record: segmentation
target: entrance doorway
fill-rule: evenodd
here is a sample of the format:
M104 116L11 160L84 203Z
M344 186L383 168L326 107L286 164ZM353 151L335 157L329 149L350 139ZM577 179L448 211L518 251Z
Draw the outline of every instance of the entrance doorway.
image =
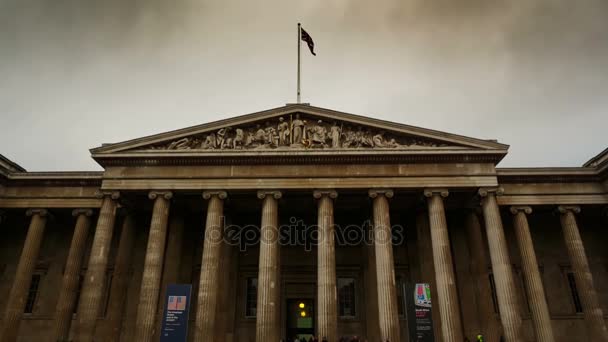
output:
M315 329L314 324L315 320L314 301L313 299L308 298L306 299L287 299L287 337L288 341L293 341L296 337L302 341L308 341L314 334Z

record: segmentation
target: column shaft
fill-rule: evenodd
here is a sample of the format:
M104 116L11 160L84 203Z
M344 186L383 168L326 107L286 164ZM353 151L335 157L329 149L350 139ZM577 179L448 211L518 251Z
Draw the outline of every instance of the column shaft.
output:
M43 209L37 209L35 210L28 210L28 215L32 216L21 255L18 264L15 276L8 299L3 320L3 326L0 332L0 341L7 342L16 341L19 329L21 319L25 306L33 272L35 268L41 245L47 219L47 212Z
M166 247L160 292L160 302L158 303L156 323L158 327L162 326L163 313L164 313L166 290L168 284L177 283L179 282L179 274L181 262L184 221L183 215L173 212L170 219L167 238ZM155 340L160 339L160 329L157 329L155 336Z
M318 334L320 339L327 338L328 342L337 342L337 294L336 281L335 258L334 221L333 198L337 196L335 192L325 192L317 191L314 196L319 199L318 206L318 238L319 243L317 249L317 312Z
M467 236L471 261L470 265L472 274L476 279L476 286L478 295L476 300L478 308L478 316L480 320L483 335L487 341L499 341L500 324L496 319L492 302L492 291L489 283L486 248L482 234L481 227L478 216L475 212L472 211L467 214L466 223Z
M169 212L170 202L172 195L170 192L159 193L155 192L151 192L149 197L154 200L154 205L149 234L142 279L140 291L136 322L135 340L143 342L152 341L156 327L155 322L163 264Z
M454 273L451 249L446 220L442 196L447 196L447 191L443 190L425 190L425 194L428 198L428 206L432 248L439 308L441 317L442 331L444 341L463 341L462 327L457 289Z
M90 217L92 214L92 210L74 210L73 215L77 217L76 223L67 259L55 313L55 318L51 340L52 342L59 341L68 340L71 323L79 284L81 268L90 226Z
M435 304L437 302L436 298L438 298L436 284L431 237L430 235L429 218L428 212L424 211L417 214L416 219L417 244L418 256L420 260L421 278L422 281L430 284L431 290L431 297ZM442 336L441 327L441 316L436 304L434 310L432 310L433 328L435 336L439 337Z
M496 288L496 293L498 300L499 310L505 338L507 342L518 342L523 340L521 316L518 311L518 305L514 279L505 236L498 206L494 192L483 189L479 191L482 198L482 206L490 255ZM493 190L499 192L501 190Z
M108 258L114 227L117 204L118 193L104 195L90 253L87 271L83 283L77 312L76 341L81 342L88 342L92 341L95 332L96 322L102 307L103 292L105 287Z
M379 317L379 324L381 341L400 341L400 329L398 317L395 279L391 229L390 220L389 206L387 197L392 197L393 193L389 190L370 190L370 195L373 199L373 213L374 239L376 259Z
M520 252L523 274L529 303L537 341L542 342L554 342L553 331L551 325L551 320L545 295L542 281L538 266L533 243L526 215L532 212L531 207L512 207L511 211L514 215L513 221Z
M223 233L222 229L224 200L226 197L226 192L204 192L203 197L209 200L208 204L203 251L200 276L196 318L195 325L195 342L200 342L215 341L215 318L218 299L219 261L223 239Z
M124 312L127 293L130 276L130 272L132 256L135 243L135 219L134 214L127 214L123 220L116 258L114 265L114 269L107 312L108 330L109 330L108 339L111 341L119 341L121 333L123 313Z
M593 284L593 280L583 244L574 214L580 212L580 208L576 207L567 207L563 206L559 208L560 218L565 242L581 301L584 316L588 331L588 339L592 341L608 341L608 333L599 302L598 296Z
M280 192L264 192L260 191L257 196L263 200L261 226L261 231L259 263L256 323L256 342L277 341L280 339L280 271L279 267L280 255L280 247L278 241L278 199L280 196Z

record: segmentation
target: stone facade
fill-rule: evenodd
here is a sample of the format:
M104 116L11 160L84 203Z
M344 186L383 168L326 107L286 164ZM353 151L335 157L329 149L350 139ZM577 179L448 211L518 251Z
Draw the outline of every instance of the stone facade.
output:
M608 241L608 149L579 168L496 168L508 151L508 145L388 122L301 104L292 105L92 149L92 156L103 168L104 172L29 172L0 156L0 318L0 341L158 341L166 285L172 283L192 284L193 291L189 330L189 341L274 341L298 333L324 334L332 342L343 336L358 336L369 341L409 341L404 283L430 282L436 341L474 341L478 333L493 341L558 341L608 341L608 258L605 248ZM305 328L292 325L301 311L310 316ZM318 234L310 235L306 227L316 227Z

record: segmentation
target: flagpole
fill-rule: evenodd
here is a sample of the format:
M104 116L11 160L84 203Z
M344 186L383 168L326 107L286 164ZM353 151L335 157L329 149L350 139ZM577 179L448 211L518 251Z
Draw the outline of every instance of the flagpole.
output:
M300 55L301 35L301 25L302 24L298 23L298 46L297 50L298 54L297 63L297 104L301 103L300 86L300 76L301 70Z

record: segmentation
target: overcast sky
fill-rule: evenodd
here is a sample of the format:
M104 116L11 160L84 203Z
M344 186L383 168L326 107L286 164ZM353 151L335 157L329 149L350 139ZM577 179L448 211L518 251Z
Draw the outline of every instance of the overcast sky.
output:
M263 1L197 0L0 0L0 153L30 170L97 170L101 168L89 157L89 148L284 105L295 101L297 21L301 22L316 42L316 58L303 50L302 74L303 100L314 105L484 139L496 139L511 146L509 154L499 166L578 166L608 146L608 0L269 0Z

